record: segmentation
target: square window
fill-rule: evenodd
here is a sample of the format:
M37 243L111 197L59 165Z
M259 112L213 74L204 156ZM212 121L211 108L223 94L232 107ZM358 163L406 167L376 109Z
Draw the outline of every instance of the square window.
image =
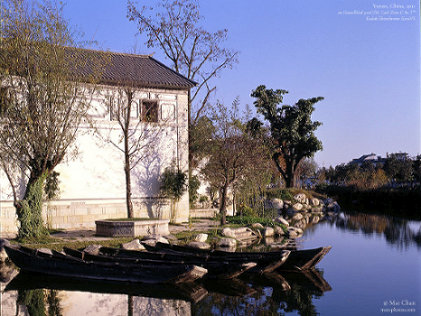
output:
M158 122L158 101L145 100L141 100L141 120L145 122Z

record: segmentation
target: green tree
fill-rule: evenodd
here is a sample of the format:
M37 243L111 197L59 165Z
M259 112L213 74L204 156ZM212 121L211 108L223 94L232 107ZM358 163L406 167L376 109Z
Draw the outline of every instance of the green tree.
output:
M397 182L407 182L411 181L412 177L412 161L407 153L391 153L393 154L388 154L384 165L384 169L389 178Z
M2 2L1 14L2 22L0 31L1 39L0 69L2 128L0 132L0 162L13 190L14 205L20 222L19 238L38 238L47 234L41 215L43 188L46 179L65 156L77 152L70 149L76 138L79 126L87 120L87 110L89 106L89 96L94 86L81 85L76 82L79 67L84 67L84 61L77 57L74 50L64 47L75 45L68 25L62 16L62 7L59 3L47 1L6 0ZM18 182L21 186L23 180L25 188L22 196L17 192ZM95 78L84 78L90 83ZM23 173L27 178L17 179ZM95 63L91 65L93 70Z
M312 157L315 152L322 149L322 143L315 137L314 132L321 123L317 121L313 122L310 117L314 110L314 104L324 99L322 97L308 99L300 99L294 106L286 105L278 106L283 100L283 96L289 92L285 90L280 90L266 89L265 85L260 85L252 92L251 96L257 99L254 103L258 113L262 114L266 120L270 123L270 132L273 139L272 158L278 170L284 179L287 187L294 187L296 184L296 172L299 164L303 159Z

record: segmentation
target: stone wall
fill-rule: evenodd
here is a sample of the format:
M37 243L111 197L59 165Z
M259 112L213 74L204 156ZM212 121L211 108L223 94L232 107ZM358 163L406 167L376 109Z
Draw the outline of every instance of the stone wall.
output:
M57 201L45 203L43 215L45 223L50 229L67 229L71 230L78 229L95 229L95 220L107 219L126 218L127 214L125 200L95 200L93 201ZM134 199L133 203L134 205L135 217L140 218L156 218L169 219L171 218L169 201L165 200L151 199ZM18 223L16 213L12 203L8 202L3 202L0 207L1 211L0 215L0 237L12 237L17 233Z

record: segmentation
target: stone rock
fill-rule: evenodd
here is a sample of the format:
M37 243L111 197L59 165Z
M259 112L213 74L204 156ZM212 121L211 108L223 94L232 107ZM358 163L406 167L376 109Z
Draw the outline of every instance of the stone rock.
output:
M320 203L319 199L315 198L311 198L310 203L310 205L315 206L319 206L320 204Z
M235 248L237 245L237 241L235 239L231 238L222 238L217 242L217 246L227 248Z
M303 215L299 213L296 214L292 216L292 220L297 221L299 221L303 219Z
M286 202L285 200L284 203L284 208L283 206L284 210L288 210L289 209L291 204Z
M202 242L206 242L207 238L208 238L208 234L200 233L202 234L198 234L195 238L195 241Z
M254 223L253 225L252 223L252 228L255 229L259 230L264 229L264 226L262 224L258 223Z
M269 245L273 244L275 241L275 239L271 236L269 237L268 237L264 239L264 243L266 246Z
M339 205L336 201L333 202L328 204L327 207L328 211L334 212L336 213L340 212L341 209Z
M153 241L162 243L169 244L169 243L168 239L160 235L147 235L142 238L142 243L146 241L153 240Z
M303 205L300 203L295 203L292 207L295 211L299 211L303 209Z
M288 230L288 237L291 238L296 238L300 237L303 233L303 230L299 228L293 227L289 227Z
M10 241L6 239L0 239L0 249L3 249L4 246L10 246Z
M0 253L0 263L1 263L6 261L8 257L6 252L4 248L1 248Z
M278 236L282 236L286 234L285 233L283 229L282 228L282 227L276 225L274 228L274 234Z
M276 218L275 221L276 222L280 223L288 227L289 225L288 221L281 216L280 216Z
M303 193L298 193L300 194L296 194L294 197L295 200L302 204L305 204L307 199L306 195Z
M235 233L231 228L225 227L227 228L223 228L221 234L226 237L235 238Z
M37 249L37 251L43 253L51 255L53 255L52 250L48 248L41 248Z
M137 250L142 251L147 249L140 243L139 239L135 239L132 241L121 245L123 249L132 250Z
M311 220L311 223L315 224L319 222L320 221L320 217L316 215L317 216L313 216Z
M265 227L263 234L263 235L265 238L274 236L274 229L271 227Z
M102 246L97 244L92 244L88 246L83 250L83 251L90 254L94 255L98 255L99 253L99 251Z
M273 208L277 210L282 209L284 205L284 203L281 199L275 198L274 197L271 201L272 205L272 209Z
M193 242L188 243L188 247L200 249L209 250L211 248L210 245L204 242L195 241L191 241Z

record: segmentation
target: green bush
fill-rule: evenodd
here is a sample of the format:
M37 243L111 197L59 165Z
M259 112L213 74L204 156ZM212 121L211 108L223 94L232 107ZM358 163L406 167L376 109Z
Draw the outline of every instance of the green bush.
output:
M173 199L177 201L180 199L187 188L187 177L186 173L185 173L180 170L176 170L173 168L167 168L163 173L160 178L160 184L161 182L160 190L162 194L166 197Z
M279 223L275 222L271 219L252 216L228 216L227 219L227 223L232 224L247 225L251 225L255 223L259 223L263 225L264 226L272 226L270 227L278 226L282 227L286 232L286 227L283 225Z
M247 217L257 217L258 215L256 211L252 208L246 205L242 204L238 209L237 214L240 215Z
M189 179L189 201L191 204L196 202L197 198L198 198L198 194L197 192L200 186L200 182L197 176L191 176Z

